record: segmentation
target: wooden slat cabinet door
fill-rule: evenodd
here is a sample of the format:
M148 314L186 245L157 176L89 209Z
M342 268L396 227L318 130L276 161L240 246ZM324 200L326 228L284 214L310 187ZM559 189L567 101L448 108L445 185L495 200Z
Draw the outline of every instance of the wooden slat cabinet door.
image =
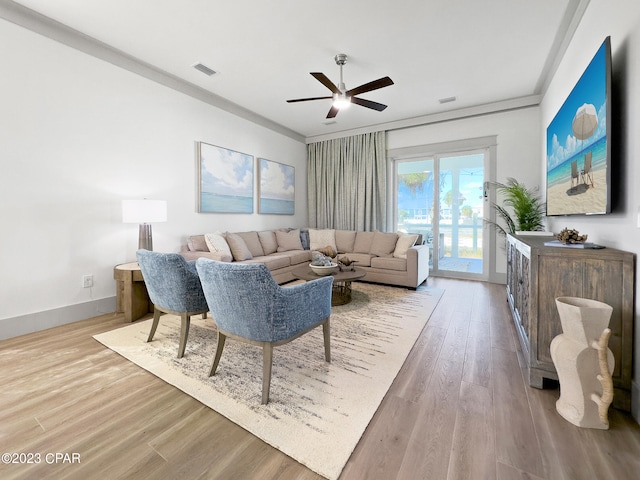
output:
M509 236L507 246L507 295L510 306L522 349L525 356L529 357L529 288L530 280L528 250L524 249L514 238Z
M616 362L614 367L613 378L614 386L623 386L628 378L630 382L631 361L624 341L630 341L630 326L633 313L628 306L633 304L633 292L629 291L629 278L633 273L630 266L623 260L588 259L584 261L583 296L605 303L613 307L609 327L612 331L608 346L614 355Z
M530 266L531 260L526 251L520 251L518 255L518 266L519 276L518 280L519 286L518 291L519 319L523 330L528 338L530 337L530 315L531 275Z
M512 237L508 237L507 242L507 282L506 287L507 293L507 297L509 301L513 307L515 300L514 293L515 295L516 275L517 277L515 258L516 260L517 247Z
M583 269L581 262L577 262L572 258L566 258L555 256L538 255L537 299L536 297L537 311L535 318L536 325L533 330L531 341L533 345L532 352L532 365L555 374L555 369L550 353L550 346L552 339L563 332L556 304L555 298L563 296L583 297Z

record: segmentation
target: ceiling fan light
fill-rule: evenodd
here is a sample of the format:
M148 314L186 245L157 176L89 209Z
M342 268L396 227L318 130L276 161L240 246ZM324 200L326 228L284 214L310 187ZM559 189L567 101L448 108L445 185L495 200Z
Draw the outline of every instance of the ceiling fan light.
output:
M334 94L333 106L338 109L343 109L348 108L351 104L351 97L346 95L347 94Z

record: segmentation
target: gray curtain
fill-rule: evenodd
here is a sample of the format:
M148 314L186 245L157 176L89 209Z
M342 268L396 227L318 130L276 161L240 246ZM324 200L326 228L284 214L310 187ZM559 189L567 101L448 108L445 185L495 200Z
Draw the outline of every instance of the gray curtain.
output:
M309 226L313 228L328 228L369 231L386 229L387 173L386 146L386 132L377 132L314 143L307 146L307 162Z

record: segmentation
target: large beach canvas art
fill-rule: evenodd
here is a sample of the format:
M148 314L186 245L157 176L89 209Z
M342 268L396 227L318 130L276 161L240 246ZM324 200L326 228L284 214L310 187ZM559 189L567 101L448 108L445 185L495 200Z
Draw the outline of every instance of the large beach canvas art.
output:
M259 162L259 214L284 214L293 215L295 212L295 171L294 167L265 159L260 157Z
M610 119L609 82L610 76L610 44L608 36L588 66L561 108L547 129L547 215L604 214L609 212L610 138L608 134Z
M199 141L198 146L199 174L200 178L199 184L198 209L199 213L254 213L254 157L250 155L204 143Z

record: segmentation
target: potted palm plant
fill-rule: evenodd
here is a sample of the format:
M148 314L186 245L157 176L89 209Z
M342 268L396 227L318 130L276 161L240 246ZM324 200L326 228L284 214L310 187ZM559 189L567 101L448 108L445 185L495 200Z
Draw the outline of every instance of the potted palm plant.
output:
M492 183L492 185L497 191L498 195L502 197L502 204L492 203L492 208L494 208L498 217L506 224L504 227L496 221L487 221L491 224L501 233L506 235L507 233L514 234L520 231L542 231L544 228L544 218L546 214L546 206L541 200L538 194L538 188L528 188L523 184L512 178L508 178L506 183Z

